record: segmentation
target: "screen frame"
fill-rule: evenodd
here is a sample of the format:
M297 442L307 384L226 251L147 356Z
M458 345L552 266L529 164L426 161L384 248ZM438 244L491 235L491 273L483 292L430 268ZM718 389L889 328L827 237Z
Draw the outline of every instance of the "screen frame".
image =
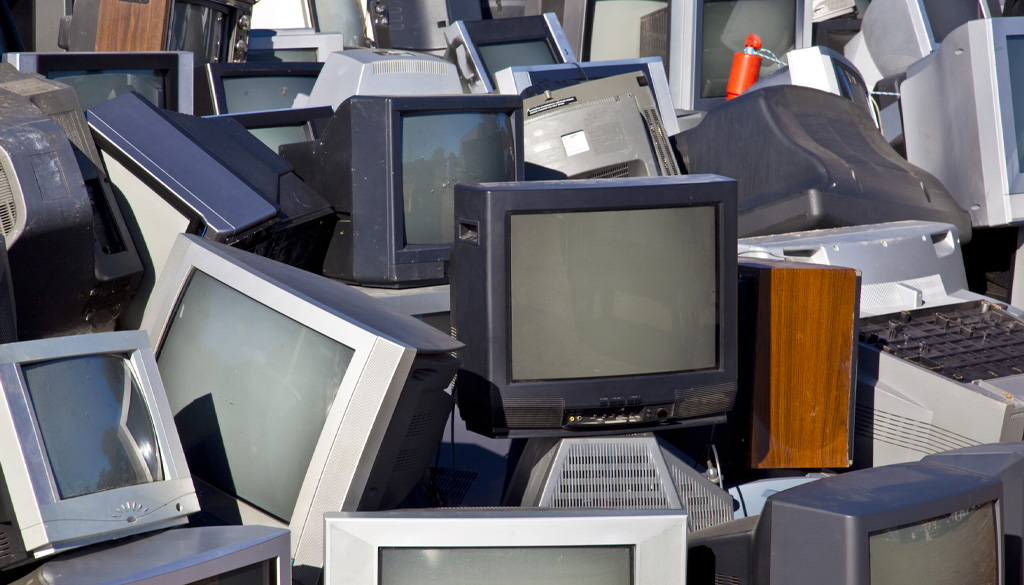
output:
M194 100L195 115L204 116L243 112L228 112L224 83L224 79L239 78L293 76L298 77L317 77L324 66L321 62L257 62L253 63L210 63L194 68L194 82L196 89Z
M39 555L132 534L169 527L187 522L186 515L199 511L199 505L147 334L139 331L123 331L47 339L0 345L0 385L7 399L0 401L0 441L7 445L21 444L21 449L0 449L0 462L26 550ZM61 500L57 491L21 368L21 364L105 353L126 354L139 383L160 449L165 480L103 491ZM111 516L124 523L112 524Z
M4 62L10 63L23 72L39 74L49 78L50 72L61 71L117 69L150 69L163 71L165 108L185 114L193 114L193 54L189 52L90 52L68 53L26 53L4 53L3 58Z
M325 514L325 585L379 585L379 548L391 547L462 548L548 546L633 546L633 585L685 582L687 561L686 548L687 516L685 510L572 510L508 508L504 509L446 510L400 510L370 513L336 512Z
M324 130L334 113L333 109L328 106L316 106L312 107L298 108L206 116L213 118L225 118L234 120L248 130L255 129L302 126L307 141L318 140L322 137Z
M554 13L562 26L564 34L570 42L574 52L582 62L589 62L593 19L596 0L526 0L525 4L524 15L529 16L541 15L545 13Z

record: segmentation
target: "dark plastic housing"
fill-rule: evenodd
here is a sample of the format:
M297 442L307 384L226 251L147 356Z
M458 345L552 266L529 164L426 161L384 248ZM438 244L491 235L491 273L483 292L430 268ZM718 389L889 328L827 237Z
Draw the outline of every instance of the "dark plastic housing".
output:
M513 165L515 180L524 180L522 102L518 96L488 95L463 95L459 96L386 97L354 96L341 104L319 141L281 146L281 153L295 168L300 177L330 201L341 217L324 264L324 275L359 284L392 288L447 283L451 244L406 244L403 208L402 120L405 115L469 112L500 113L510 117L514 140Z
M544 181L456 186L457 238L453 248L452 315L457 338L467 346L460 354L462 365L455 388L459 409L469 429L488 436L563 436L633 432L639 429L664 429L721 422L734 403L737 385L737 269L735 219L735 182L722 177L690 176L571 181ZM597 211L671 210L700 207L713 209L714 226L701 226L712 231L714 274L707 278L714 283L713 333L687 343L714 346L714 364L710 367L604 377L514 380L512 352L513 326L511 218L518 215L561 214ZM596 303L625 296L647 297L643 279L629 284L631 290L600 290L600 284L593 285ZM602 274L587 274L594 282L603 283ZM650 250L660 246L658 241L650 241Z
M254 63L211 63L196 67L194 71L194 115L203 116L275 109L284 109L272 106L231 111L226 94L225 80L246 78L275 77L303 78L315 80L323 67L323 63L299 62L258 62ZM281 92L288 92L287 88L282 85Z
M455 21L482 20L482 4L477 0L447 0L442 2L422 0L373 0L370 4L377 47L426 52L442 52L446 47L444 28Z

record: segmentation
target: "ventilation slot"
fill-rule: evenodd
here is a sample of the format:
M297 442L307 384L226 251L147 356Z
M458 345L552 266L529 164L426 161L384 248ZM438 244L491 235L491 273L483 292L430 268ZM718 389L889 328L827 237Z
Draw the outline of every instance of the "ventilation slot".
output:
M736 383L732 382L705 387L677 390L675 394L675 402L673 408L673 416L677 418L686 418L705 415L716 414L728 411L732 408L736 392Z
M507 428L543 428L560 427L562 423L564 410L564 399L516 399L504 399L503 406Z
M552 486L550 507L563 508L664 509L670 507L670 501L658 476L658 469L648 445L633 443L583 443L571 443L562 468Z
M980 444L972 439L934 425L858 405L856 411L856 424L855 431L857 435L885 443L919 452L927 455Z
M0 165L0 227L2 227L4 236L8 238L7 244L9 247L12 243L9 237L12 233L17 223L17 211L14 194L11 184L4 165Z
M661 57L665 71L669 71L668 29L669 21L669 9L666 7L647 14L641 18L639 57Z
M377 75L415 73L429 74L445 76L450 75L450 69L447 63L443 63L424 60L394 60L373 62L373 73Z
M620 163L591 171L572 177L575 179L596 179L613 178L630 177L630 167L628 163Z
M712 483L692 468L688 467L672 466L671 471L673 483L678 490L680 498L688 514L687 523L690 531L703 529L733 520L734 515L732 498L718 486Z
M660 115L656 108L645 108L641 112L648 128L658 162L661 175L666 176L673 176L681 174L667 135L664 129Z
M86 148L86 144L84 134L84 129L78 124L76 119L71 111L55 113L49 117L56 122L65 133L74 146L84 153L88 154L91 150Z

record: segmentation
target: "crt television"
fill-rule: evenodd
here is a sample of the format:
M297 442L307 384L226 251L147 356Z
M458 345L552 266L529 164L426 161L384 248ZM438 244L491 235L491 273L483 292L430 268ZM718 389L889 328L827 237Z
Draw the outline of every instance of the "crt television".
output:
M688 585L727 583L775 585L806 585L828 583L847 585L881 585L893 583L1003 584L1003 485L998 477L933 463L915 462L866 469L828 477L778 492L768 498L760 514L688 534Z
M452 320L459 340L466 344L455 389L459 407L468 429L489 436L568 436L690 426L721 421L734 404L737 378L736 187L734 180L708 175L669 177L480 184L456 187L455 212L457 235L453 249Z
M745 39L751 33L759 34L765 47L779 57L795 48L803 48L811 45L812 6L810 0L670 0L668 6L645 16L641 29L640 56L661 56L667 69L674 103L678 109L704 111L725 100L727 85L734 54L743 50ZM766 75L776 70L778 65L767 59L763 59L760 74ZM602 0L613 5L616 0Z
M524 176L521 99L517 96L489 95L387 97L353 96L339 107L320 141L282 146L281 151L303 179L331 201L341 217L324 265L324 274L360 285L393 287L447 283L451 244L454 238L453 194L456 183L522 180Z
M257 62L253 63L234 63L212 64L196 67L194 71L195 94L194 101L194 113L199 116L304 107L323 65L318 62Z
M381 582L396 585L476 585L483 584L530 585L538 583L589 583L595 585L639 585L659 583L681 583L685 581L686 512L662 510L628 511L593 510L579 511L517 508L472 510L403 510L375 513L342 512L325 514L325 585L375 585Z
M169 402L205 513L222 522L290 527L294 577L301 583L316 582L323 562L323 514L328 511L395 508L420 480L438 444L453 403L446 389L458 368L452 353L462 346L452 338L339 282L189 234L179 235L146 311L143 326L153 341Z
M127 92L137 92L158 107L188 114L192 114L193 90L193 54L189 52L138 52L134 53L7 53L3 55L4 62L12 64L22 72L37 73L45 77L63 82L74 87L84 110L88 110L101 103Z
M0 345L0 429L3 506L0 536L7 545L0 554L0 566L11 566L79 546L186 523L186 517L200 508L149 341L144 331L127 331L71 336Z
M334 112L328 105L317 107L300 108L231 114L223 114L217 117L234 120L245 128L276 153L280 145L320 139Z

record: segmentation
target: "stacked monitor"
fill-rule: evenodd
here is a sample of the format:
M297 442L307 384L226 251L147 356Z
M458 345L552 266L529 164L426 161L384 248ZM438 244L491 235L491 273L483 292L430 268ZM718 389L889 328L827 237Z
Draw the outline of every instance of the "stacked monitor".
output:
M153 355L145 332L132 331L73 336L0 345L2 399L0 403L0 464L4 502L0 534L7 545L0 556L0 566L7 567L78 546L185 523L186 516L200 509Z
M446 46L444 28L457 21L477 21L483 18L481 3L477 0L445 0L430 2L419 0L373 0L367 3L367 8L372 16L372 26L377 47L428 53L440 56L444 51ZM329 3L325 0L319 0L321 6Z
M262 29L250 31L246 62L325 62L331 53L344 50L344 38L342 34L329 32L319 33L312 29Z
M827 583L850 585L901 583L965 583L995 585L1003 583L1003 487L999 477L933 463L920 462L861 470L822 479L786 490L769 497L761 514L688 534L687 584L696 585L731 582L770 585L805 585Z
M341 217L324 265L324 275L358 284L387 287L401 287L448 283L451 244L456 236L452 197L456 183L524 180L521 99L516 96L490 95L400 97L354 96L340 106L318 142L282 146L281 152L305 181L329 199Z
M326 106L314 107L220 115L221 117L236 121L276 153L280 145L320 139L327 124L334 112L330 107Z
M812 6L810 0L670 0L669 5L643 17L639 56L661 56L665 64L672 90L673 101L678 109L706 111L716 104L725 101L726 89L734 54L743 50L745 39L751 33L759 34L763 42L763 47L778 55L811 45ZM777 70L778 64L764 58L760 72L762 76ZM602 0L609 4L615 4L614 0Z
M195 93L194 102L194 113L200 116L293 108L305 106L322 67L322 63L257 62L245 63L209 64L197 67L194 72Z
M494 73L511 66L526 65L541 65L577 62L576 57L556 17L550 13L544 15L494 20L458 21L449 26L445 31L448 47L446 58L457 64L465 87L472 93L492 93L495 89Z
M598 585L652 585L656 583L685 583L686 513L681 511L537 510L511 508L502 510L405 510L374 514L344 513L326 514L326 585L371 585L382 583L401 585L471 585L500 582L512 585L583 582Z
M183 113L192 113L193 91L193 54L189 52L140 52L136 53L7 53L3 55L4 62L12 64L22 72L39 74L74 87L82 106L86 110L126 92L137 92L158 107Z
M435 450L451 408L451 397L444 391L457 371L458 361L450 354L462 346L446 335L336 281L185 233L179 236L147 308L142 327L150 333L189 466L197 483L203 511L222 522L290 527L295 578L301 583L315 583L323 563L323 514L328 511L394 508L418 482Z
M460 412L470 430L489 436L558 436L631 432L639 428L669 428L721 422L737 395L735 182L717 176L691 175L679 177L503 183L456 187L455 210L457 234L453 252L452 313L458 339L466 344L456 388Z

